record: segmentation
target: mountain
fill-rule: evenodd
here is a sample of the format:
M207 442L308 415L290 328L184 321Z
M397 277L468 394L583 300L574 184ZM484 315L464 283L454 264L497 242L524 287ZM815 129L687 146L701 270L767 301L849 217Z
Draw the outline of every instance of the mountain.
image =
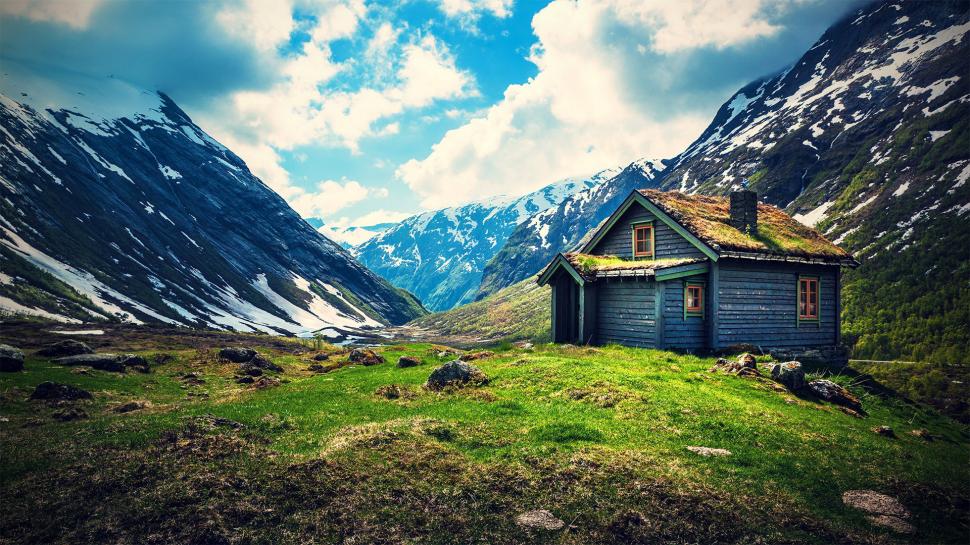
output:
M715 194L730 192L745 177L764 201L778 205L854 253L863 265L845 274L843 328L858 357L963 361L970 338L965 325L970 322L970 215L970 83L967 2L949 2L884 2L867 5L832 26L798 61L780 73L745 85L722 106L708 128L681 154L663 163L667 168L652 176L613 178L597 189L626 195L633 186ZM481 294L491 293L532 275L557 252L572 247L614 209L615 199L590 199L586 206L571 206L568 199L559 208L523 223L487 268Z
M72 89L20 74L14 75L10 63L0 83L0 287L0 307L8 312L33 314L64 321L119 320L278 333L298 333L320 330L327 335L407 321L424 313L418 302L365 268L345 250L317 232L251 172L240 158L205 133L165 94L141 91L115 79L79 79Z
M378 234L394 227L397 223L390 222L371 225L357 226L350 226L340 227L326 224L321 218L306 218L307 223L314 227L319 232L338 244L354 253L353 248L363 244Z
M504 244L517 225L534 214L555 206L575 192L593 187L614 175L617 169L607 169L587 178L563 180L518 198L502 197L424 213L414 216L375 236L353 250L360 261L395 285L414 293L430 310L445 310L472 300L481 282L483 267Z

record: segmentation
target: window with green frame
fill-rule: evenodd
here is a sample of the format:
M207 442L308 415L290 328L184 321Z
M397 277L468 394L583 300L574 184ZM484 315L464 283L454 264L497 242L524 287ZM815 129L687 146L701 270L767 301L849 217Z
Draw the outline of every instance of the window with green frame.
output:
M704 317L704 311L705 283L697 281L684 281L684 315L685 319L689 317Z

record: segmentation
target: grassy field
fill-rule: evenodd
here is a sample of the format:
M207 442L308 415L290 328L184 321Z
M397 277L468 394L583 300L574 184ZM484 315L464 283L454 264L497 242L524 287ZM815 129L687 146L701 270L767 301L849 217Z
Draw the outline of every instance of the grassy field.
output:
M0 374L0 543L964 543L969 529L970 477L968 428L923 406L869 394L854 384L869 416L857 419L831 405L793 396L770 381L710 373L712 360L660 351L539 345L532 350L496 345L495 355L475 362L491 379L487 386L433 393L421 387L436 364L454 358L437 356L442 347L411 343L380 348L388 363L368 367L348 366L323 374L308 371L316 352L289 340L260 337L180 336L167 333L111 334L98 340L101 350L134 350L152 361L160 352L174 357L148 374L73 371L29 354L25 372ZM841 504L842 492L868 488L898 497L912 512L917 534L905 537L872 526L861 513ZM218 346L248 342L284 368L281 385L260 390L233 381L235 366L216 360ZM91 390L95 400L73 403L89 415L86 419L61 423L52 416L64 408L26 399L35 385L48 379ZM527 530L514 523L519 512L545 508L568 524L559 531ZM732 456L707 459L686 450L689 445L730 449ZM148 408L120 415L111 409L132 399L152 402ZM403 370L393 364L402 354L420 358L424 364ZM390 384L401 386L398 399L389 399L374 392ZM871 431L878 425L891 425L898 437L889 439ZM338 348L326 346L336 362L347 359ZM913 429L927 429L933 441L911 435ZM833 379L851 386L849 375ZM182 378L194 372L202 382Z

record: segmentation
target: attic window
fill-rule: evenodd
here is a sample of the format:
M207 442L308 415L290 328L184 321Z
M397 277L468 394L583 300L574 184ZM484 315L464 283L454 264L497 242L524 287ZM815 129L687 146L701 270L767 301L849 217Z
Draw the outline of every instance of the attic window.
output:
M644 257L652 257L654 253L653 250L654 245L653 234L653 226L650 224L634 225L633 230L633 254L635 258Z
M684 288L684 301L685 317L690 316L703 316L704 312L703 306L704 296L704 284L696 282L687 282Z
M798 284L798 317L799 321L818 321L818 300L819 296L818 285L818 278L814 277L799 277Z

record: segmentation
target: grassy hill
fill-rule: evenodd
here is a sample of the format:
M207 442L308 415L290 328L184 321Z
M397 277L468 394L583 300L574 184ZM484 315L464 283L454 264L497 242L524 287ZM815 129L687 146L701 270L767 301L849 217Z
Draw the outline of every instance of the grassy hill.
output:
M248 341L285 369L277 386L260 389L234 382L234 365L218 362L214 351L230 338L118 328L95 340L102 350L138 352L152 361L162 352L172 358L149 374L70 370L32 355L45 333L39 328L22 344L28 354L26 372L0 374L0 537L8 543L524 543L899 543L963 543L970 525L970 467L967 463L969 429L924 407L867 393L846 376L833 378L862 397L868 418L853 417L826 403L795 397L770 381L710 373L711 359L619 347L585 348L539 345L533 350L499 348L494 356L475 361L491 379L487 386L437 393L422 389L441 348L422 343L381 348L388 362L370 367L351 366L320 374L309 371L314 353L294 342L266 336L232 337L232 342ZM842 504L843 491L870 488L899 498L911 511L917 534L909 538L875 527L861 513ZM89 418L61 423L53 416L67 406L26 400L35 385L49 379L91 390L94 400L74 403ZM557 531L528 530L515 524L517 514L546 508L568 525ZM686 450L687 445L725 448L733 455L709 459ZM120 415L113 409L130 400L151 401L151 406ZM401 354L420 358L423 365L401 370L393 364ZM877 436L872 427L891 425L897 437ZM336 363L347 360L335 347L325 347ZM909 433L923 428L933 441Z

